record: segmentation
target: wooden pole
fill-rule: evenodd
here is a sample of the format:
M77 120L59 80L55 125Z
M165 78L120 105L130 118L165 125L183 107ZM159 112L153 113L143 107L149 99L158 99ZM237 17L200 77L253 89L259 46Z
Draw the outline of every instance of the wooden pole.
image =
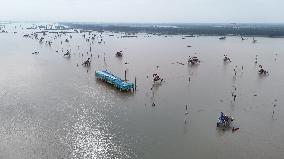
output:
M127 81L126 76L126 69L125 72L125 81Z
M137 80L135 76L135 84L134 88L136 92L136 90L137 85L136 84Z

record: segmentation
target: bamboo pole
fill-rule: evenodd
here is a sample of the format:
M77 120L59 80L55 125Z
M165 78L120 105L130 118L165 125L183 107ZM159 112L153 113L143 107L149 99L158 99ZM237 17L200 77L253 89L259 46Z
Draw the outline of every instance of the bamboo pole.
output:
M126 69L125 72L125 81L127 81L126 76Z
M136 92L137 84L137 78L135 76L135 83L134 88Z

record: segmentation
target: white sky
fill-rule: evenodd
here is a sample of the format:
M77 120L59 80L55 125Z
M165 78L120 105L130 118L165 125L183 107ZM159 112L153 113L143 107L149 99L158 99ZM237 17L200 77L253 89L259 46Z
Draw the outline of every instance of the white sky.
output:
M227 23L234 22L253 22L260 23L265 22L284 23L284 0L0 0L0 21L5 21L9 20L18 21L66 21L89 22L139 22L137 23L151 22L156 23L171 22L192 23L197 22L206 23L223 22Z

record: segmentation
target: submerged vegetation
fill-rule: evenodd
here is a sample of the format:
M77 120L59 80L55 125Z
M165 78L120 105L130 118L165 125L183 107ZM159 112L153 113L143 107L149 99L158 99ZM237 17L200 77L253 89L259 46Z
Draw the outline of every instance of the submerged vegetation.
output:
M136 33L143 32L155 34L163 34L198 35L231 35L252 36L256 36L277 37L284 37L284 24L238 24L234 23L226 24L171 24L132 24L128 23L122 24L110 24L104 23L106 24L92 23L59 23L67 26L74 29L78 29L98 31L110 31L117 32Z

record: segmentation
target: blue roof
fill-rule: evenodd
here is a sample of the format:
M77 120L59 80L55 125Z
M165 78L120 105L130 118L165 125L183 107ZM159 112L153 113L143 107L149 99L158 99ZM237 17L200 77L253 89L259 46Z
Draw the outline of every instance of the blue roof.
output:
M98 77L103 79L109 82L114 85L120 89L124 90L128 90L134 87L134 84L133 83L129 83L124 81L120 78L106 71L96 71L95 75Z

